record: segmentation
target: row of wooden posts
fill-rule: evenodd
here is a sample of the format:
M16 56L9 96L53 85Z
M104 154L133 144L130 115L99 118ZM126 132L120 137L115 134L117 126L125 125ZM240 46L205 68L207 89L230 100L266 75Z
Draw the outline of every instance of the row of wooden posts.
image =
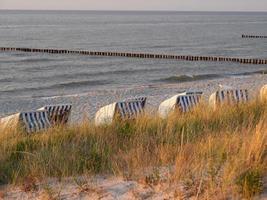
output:
M77 50L55 49L48 49L26 48L22 48L4 47L0 47L0 51L11 51L32 52L42 53L59 54L77 54L93 56L102 56L123 57L141 58L158 59L171 59L176 60L197 61L202 61L223 62L232 62L244 64L267 64L267 59L263 59L243 58L223 57L207 56L201 56L179 55L174 55L160 54L144 53L122 52L109 52L97 51Z
M267 38L267 36L251 35L242 35L242 38Z

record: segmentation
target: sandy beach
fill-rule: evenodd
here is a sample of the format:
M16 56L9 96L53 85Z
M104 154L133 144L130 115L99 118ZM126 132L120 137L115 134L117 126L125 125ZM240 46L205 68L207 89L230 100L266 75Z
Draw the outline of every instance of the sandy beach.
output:
M198 198L193 195L196 191L192 191L192 188L187 188L182 184L173 183L168 180L169 176L165 169L165 173L162 173L158 182L153 184L148 184L145 178L137 180L128 180L121 177L104 176L84 177L75 177L61 180L53 179L46 180L39 183L35 182L30 182L26 185L18 187L9 185L9 186L0 186L0 200L16 200L20 199L27 200L50 200L54 199L83 200L113 200L117 199L122 200L130 200L128 199L137 200L178 200L182 199L189 200L195 200ZM267 199L267 177L264 180L264 185L262 194L254 198L256 199L263 200ZM26 190L28 185L29 192Z
M15 105L16 110L20 111L23 106L23 110L33 110L48 104L73 103L72 122L76 123L81 121L85 118L94 119L94 116L98 109L113 102L124 100L122 99L138 96L148 96L147 107L147 113L156 112L160 103L166 99L182 91L202 91L206 102L211 94L219 89L221 85L228 87L244 89L248 89L249 91L250 98L253 99L257 96L261 87L267 83L267 75L262 75L240 76L210 80L206 80L190 82L164 84L144 85L144 86L124 88L119 89L103 90L75 95L68 95L63 97L43 98L36 98L32 100L24 101L20 101L20 105ZM5 107L13 107L7 103L6 103Z

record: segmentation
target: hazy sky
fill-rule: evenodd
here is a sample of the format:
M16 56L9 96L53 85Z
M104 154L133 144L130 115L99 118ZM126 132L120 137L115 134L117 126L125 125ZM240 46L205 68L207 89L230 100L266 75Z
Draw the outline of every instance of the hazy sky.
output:
M179 10L183 10L216 11L267 11L267 0L0 0L0 9L51 9L84 10Z

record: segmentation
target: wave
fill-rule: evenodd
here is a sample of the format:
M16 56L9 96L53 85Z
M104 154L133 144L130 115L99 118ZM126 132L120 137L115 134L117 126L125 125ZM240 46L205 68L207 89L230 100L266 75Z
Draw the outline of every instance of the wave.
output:
M58 27L59 25L40 24L42 25L38 24L40 25L36 24L34 25L0 25L0 29L7 29L22 28L31 28L46 27Z
M267 70L263 69L265 70L260 70L248 72L246 72L235 74L236 75L244 75L244 76L248 75L259 74L264 74L262 75L267 74Z
M91 86L106 85L111 83L111 81L103 80L86 80L86 81L68 82L63 83L55 84L48 86L39 87L21 88L8 90L0 91L2 95L3 94L8 94L25 92L29 92L45 90L54 89L52 90L61 89L71 89L83 86Z
M165 82L188 82L192 81L203 80L217 78L221 78L222 76L218 74L205 74L201 75L187 75L173 76L166 78L156 80L154 81Z
M9 60L1 60L1 63L4 64L16 63L20 63L24 64L24 63L28 64L26 63L42 62L60 61L59 59L45 58L21 58L23 59ZM26 69L27 71L27 68Z
M32 62L41 62L54 61L58 61L58 60L50 58L27 58L19 60L17 62L31 63Z
M163 70L161 69L131 69L127 70L111 70L95 72L91 71L93 72L88 71L86 72L79 71L81 72L71 73L63 73L50 76L42 76L34 77L30 80L38 81L43 80L55 80L74 79L84 79L92 77L102 76L119 75L138 74L144 73L159 72ZM50 70L52 69L64 67L64 66L59 65L55 66L49 65L49 66L37 68L36 67L26 68L28 69L23 69L23 71L31 72L34 71L41 71ZM63 71L65 69L63 68L59 70Z
M11 82L15 79L11 78L2 78L1 80L0 78L0 83L4 83Z
M101 80L86 80L84 81L76 81L64 83L56 84L52 86L49 87L52 88L60 88L64 87L62 88L68 87L70 88L77 87L90 85L91 86L102 85L106 85L110 83L111 83L111 81Z
M235 76L247 76L259 74L267 75L267 70L259 70L255 71L245 72L240 73L226 74L209 74L191 75L186 75L172 76L165 78L154 80L157 82L165 82L172 83L187 82L203 80L215 79L220 78Z

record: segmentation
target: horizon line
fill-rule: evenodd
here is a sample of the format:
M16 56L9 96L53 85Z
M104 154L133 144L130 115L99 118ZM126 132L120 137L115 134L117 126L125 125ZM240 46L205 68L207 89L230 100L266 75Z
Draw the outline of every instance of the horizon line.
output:
M109 9L111 10L105 9L101 10L95 9L96 10L84 9L72 9L74 10L66 9L1 9L0 7L0 11L84 11L103 12L238 12L242 13L247 12L253 12L266 13L267 11L263 10L262 11L256 10L126 10L121 10Z

